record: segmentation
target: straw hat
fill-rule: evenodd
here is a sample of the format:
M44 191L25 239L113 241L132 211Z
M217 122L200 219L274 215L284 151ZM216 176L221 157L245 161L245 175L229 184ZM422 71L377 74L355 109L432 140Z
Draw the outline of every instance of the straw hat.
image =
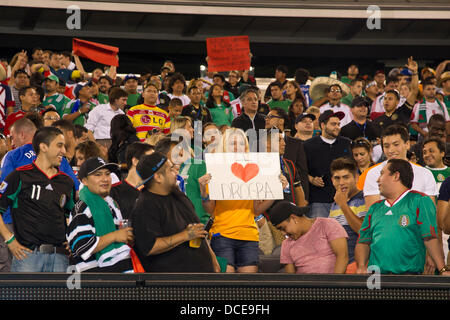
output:
M445 81L450 79L450 71L449 71L442 73L438 82L438 86L441 87L443 82L445 82Z
M342 91L342 95L343 97L349 94L350 92L350 88L344 83L336 79L334 79L330 77L316 77L312 82L310 88L309 93L310 91L310 97L311 97L313 101L323 98L326 95L325 92L330 86L331 85L337 84L341 87Z

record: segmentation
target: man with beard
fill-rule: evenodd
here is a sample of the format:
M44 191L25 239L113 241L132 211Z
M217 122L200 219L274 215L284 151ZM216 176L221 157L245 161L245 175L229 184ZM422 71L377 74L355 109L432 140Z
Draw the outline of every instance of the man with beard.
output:
M109 91L113 85L113 80L109 77L110 76L104 75L99 78L98 84L99 92L97 96L97 100L99 101L99 104L107 104L109 101Z
M150 155L145 155L139 162L136 169L143 181L144 187L139 196L131 216L134 225L135 243L135 249L146 272L212 272L220 270L214 254L205 238L208 235L196 214L193 205L186 195L178 189L177 182L178 166L174 165L168 158L160 153L156 152Z
M343 90L339 84L332 84L326 89L326 93L328 98L328 102L320 106L320 110L321 114L328 110L331 110L336 113L339 112L345 115L341 120L340 123L341 128L349 123L353 120L353 116L350 107L342 102L341 102Z
M345 115L341 112L334 112L331 110L327 110L320 115L319 122L322 132L320 136L313 137L304 142L304 146L309 172L308 177L310 184L309 201L311 210L309 214L311 218L320 217L328 217L335 192L331 179L330 166L333 160L343 156L351 157L351 141L347 138L340 136L340 121Z

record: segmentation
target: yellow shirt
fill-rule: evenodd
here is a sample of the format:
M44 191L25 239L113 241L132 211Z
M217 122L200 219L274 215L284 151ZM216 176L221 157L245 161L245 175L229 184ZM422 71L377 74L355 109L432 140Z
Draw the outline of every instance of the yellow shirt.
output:
M259 241L259 234L258 229L254 220L255 216L253 204L253 200L216 200L215 208L214 212L215 218L213 226L211 230L212 234L220 233L222 236L236 240L253 241Z
M137 137L142 141L144 141L146 137L148 131L155 129L161 130L164 134L168 134L170 131L170 118L167 112L162 109L158 107L141 104L142 105L137 105L129 109L127 115L136 129Z

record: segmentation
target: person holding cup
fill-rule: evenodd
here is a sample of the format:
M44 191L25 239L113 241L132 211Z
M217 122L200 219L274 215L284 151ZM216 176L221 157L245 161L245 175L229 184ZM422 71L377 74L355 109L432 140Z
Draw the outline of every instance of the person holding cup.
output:
M70 264L74 266L78 272L115 272L120 273L133 272L133 265L130 254L130 246L134 242L133 229L122 225L123 219L121 212L116 202L110 197L111 183L111 172L119 165L112 163L107 163L101 158L90 158L81 165L78 176L84 185L79 194L80 199L76 204L70 215L67 233L67 239L71 253Z

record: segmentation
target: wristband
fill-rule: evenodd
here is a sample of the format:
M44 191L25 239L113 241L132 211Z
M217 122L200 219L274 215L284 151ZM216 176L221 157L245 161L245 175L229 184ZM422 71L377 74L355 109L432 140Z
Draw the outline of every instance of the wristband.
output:
M210 199L209 193L206 198L205 196L205 198L201 196L201 200L204 202L211 200Z
M5 245L6 243L7 245L14 241L15 240L15 236L13 233L12 235L9 239L5 241Z
M262 214L261 214L254 219L256 223L257 222L260 221L262 219L266 217Z

